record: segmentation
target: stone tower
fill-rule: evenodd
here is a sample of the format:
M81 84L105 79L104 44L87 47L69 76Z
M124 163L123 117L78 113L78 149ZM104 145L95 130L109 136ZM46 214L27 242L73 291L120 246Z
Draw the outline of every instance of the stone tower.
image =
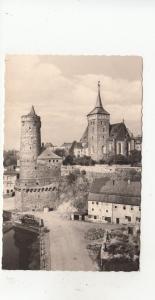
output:
M41 122L40 117L36 115L33 105L30 112L30 113L21 117L21 133L20 154L20 182L26 183L31 182L35 179L36 168L37 158L41 151L41 133L40 135Z
M94 109L87 115L88 123L88 151L90 156L96 161L98 161L106 158L108 154L108 144L109 134L110 114L103 108L100 93L100 82L98 82L98 92L96 104Z

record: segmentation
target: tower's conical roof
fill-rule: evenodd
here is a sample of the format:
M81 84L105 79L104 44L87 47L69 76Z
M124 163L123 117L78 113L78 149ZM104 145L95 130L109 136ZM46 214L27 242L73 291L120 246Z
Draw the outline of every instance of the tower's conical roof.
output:
M109 114L103 107L100 94L100 81L98 81L98 92L97 99L95 107L87 116L95 114L100 114L109 115Z
M29 114L32 115L36 115L35 110L33 105L32 104L31 110Z

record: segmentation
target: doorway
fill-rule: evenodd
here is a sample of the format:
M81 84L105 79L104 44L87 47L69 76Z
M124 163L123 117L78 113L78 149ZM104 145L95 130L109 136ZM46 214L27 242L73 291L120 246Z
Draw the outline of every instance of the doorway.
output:
M119 220L120 222L119 218L116 218L116 224L119 224Z

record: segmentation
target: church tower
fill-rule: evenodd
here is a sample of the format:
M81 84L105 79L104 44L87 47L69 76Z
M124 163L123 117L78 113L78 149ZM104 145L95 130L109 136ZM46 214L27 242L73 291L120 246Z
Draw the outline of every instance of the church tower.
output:
M30 113L21 117L21 131L20 152L20 179L21 183L34 181L33 180L35 179L36 167L37 158L41 151L41 133L40 135L41 122L40 117L36 115L33 105L30 112Z
M110 119L110 115L103 107L100 94L100 82L98 82L98 92L96 104L94 109L87 115L88 123L88 150L89 154L93 160L98 161L106 158L108 154L108 145L109 133Z

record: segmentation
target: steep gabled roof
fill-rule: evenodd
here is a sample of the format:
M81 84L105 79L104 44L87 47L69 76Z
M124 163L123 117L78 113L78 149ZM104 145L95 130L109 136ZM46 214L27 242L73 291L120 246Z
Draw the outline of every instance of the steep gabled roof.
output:
M47 147L38 157L39 161L41 158L41 160L52 159L61 159L63 158L59 156L54 153L52 147Z
M88 141L88 126L87 126L80 140L80 142L85 143L89 142Z
M110 127L110 138L113 138L121 141L122 140L130 138L130 136L126 127L124 123L125 122L120 122L122 123L111 124Z
M29 114L30 115L36 115L35 110L33 105L32 104L31 110Z
M98 92L97 99L95 107L87 116L96 114L100 114L109 115L109 114L103 107L100 94L100 82L98 82Z

